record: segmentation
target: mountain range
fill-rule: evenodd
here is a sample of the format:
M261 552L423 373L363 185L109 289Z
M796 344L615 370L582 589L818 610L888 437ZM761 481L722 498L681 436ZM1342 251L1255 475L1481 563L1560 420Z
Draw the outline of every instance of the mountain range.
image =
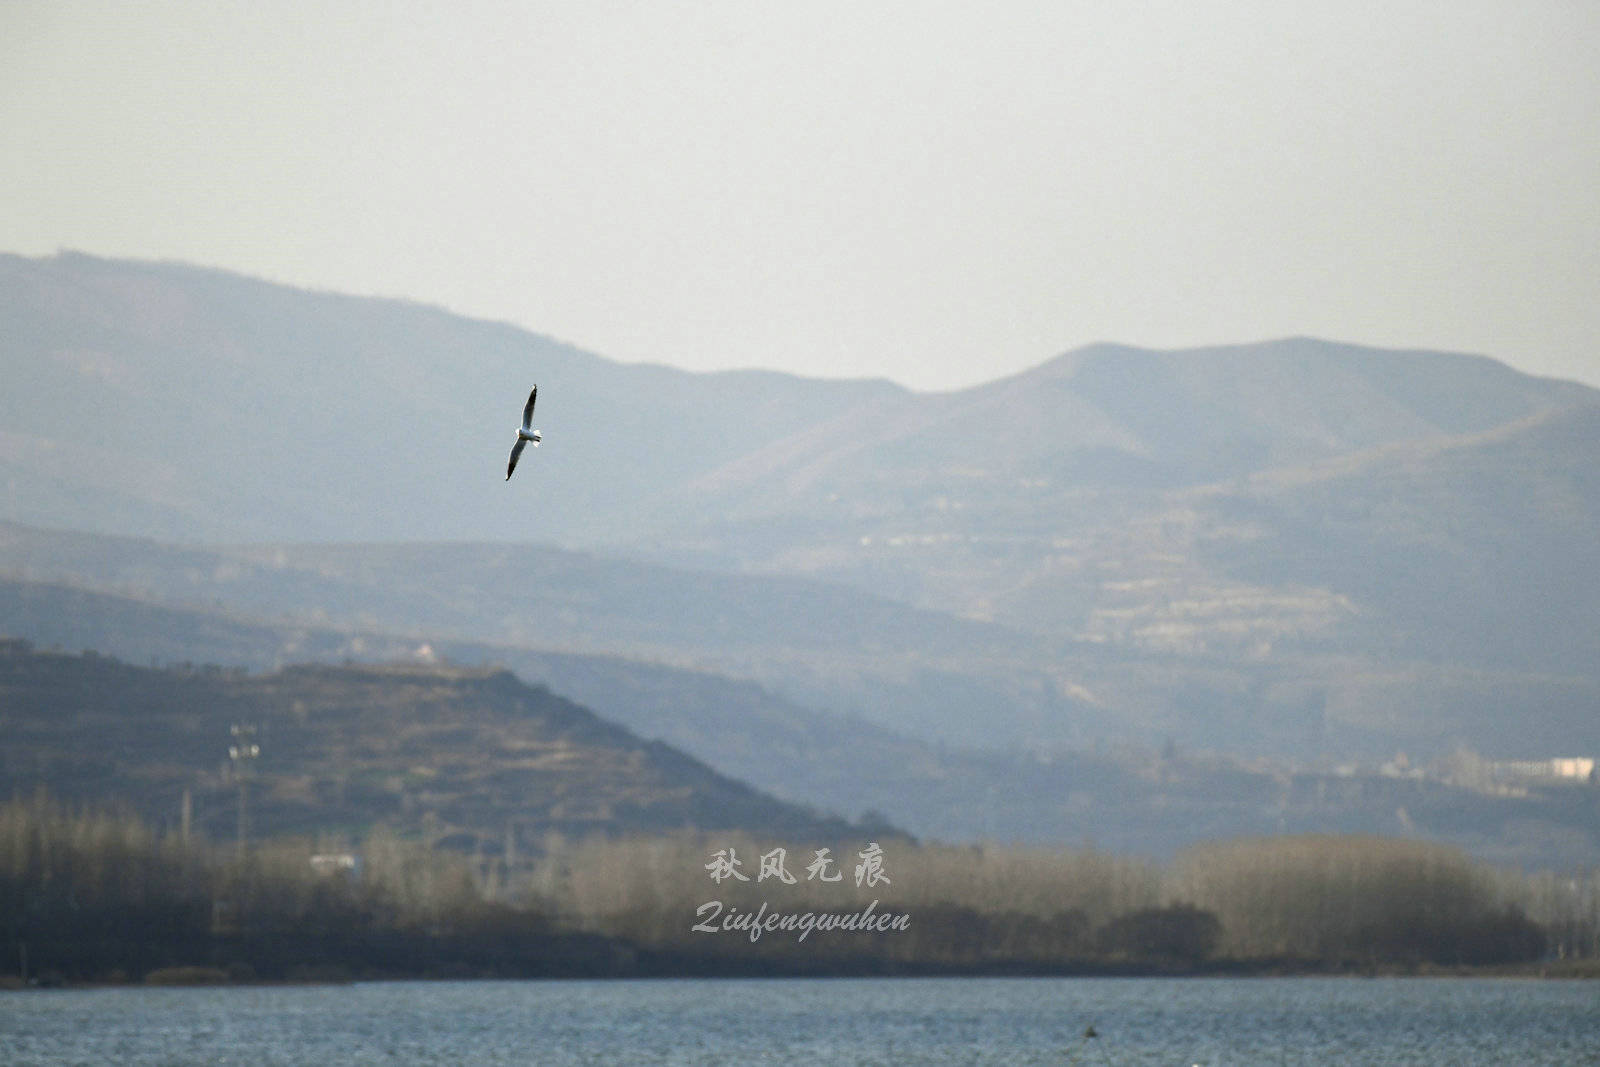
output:
M985 758L1079 758L1099 745L1164 746L1315 766L1408 753L1426 760L1465 746L1494 758L1539 758L1600 749L1600 391L1529 376L1482 356L1378 349L1303 338L1168 353L1096 344L975 389L923 394L883 381L821 381L759 371L701 374L616 362L525 331L404 302L309 292L191 266L113 261L69 253L39 260L0 255L0 358L11 384L0 396L0 573L32 596L111 595L136 606L326 638L331 647L476 649L468 655L627 664L648 707L646 676L751 687L773 718L839 725ZM542 445L505 484L503 463L528 385L539 383ZM267 669L297 657L292 639L229 661Z

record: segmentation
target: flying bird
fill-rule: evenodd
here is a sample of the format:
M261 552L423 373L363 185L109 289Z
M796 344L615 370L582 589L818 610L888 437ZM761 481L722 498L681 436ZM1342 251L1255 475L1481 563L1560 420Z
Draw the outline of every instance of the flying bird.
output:
M537 384L530 393L525 406L521 425L517 432L517 438L511 450L505 479L509 480L517 464L519 458L526 444L531 441L536 448L542 439L539 431L530 428L537 395Z

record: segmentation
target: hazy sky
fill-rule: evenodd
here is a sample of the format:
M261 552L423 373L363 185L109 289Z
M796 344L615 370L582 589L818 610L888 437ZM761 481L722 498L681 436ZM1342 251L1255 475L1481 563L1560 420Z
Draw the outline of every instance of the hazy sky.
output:
M319 288L413 298L525 326L619 359L704 368L757 365L825 376L886 376L923 389L972 384L1097 339L1166 347L1306 334L1365 343L1481 351L1533 372L1600 382L1600 9L1593 0L1260 2L810 3L298 3L35 3L0 0L0 251L182 259Z

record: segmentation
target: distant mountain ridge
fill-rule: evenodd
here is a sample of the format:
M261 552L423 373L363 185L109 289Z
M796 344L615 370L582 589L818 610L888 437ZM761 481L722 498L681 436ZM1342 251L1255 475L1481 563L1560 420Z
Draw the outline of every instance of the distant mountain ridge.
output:
M1183 487L1351 453L1398 441L1481 432L1550 408L1600 400L1600 392L1572 383L1530 378L1484 357L1381 351L1304 338L1174 353L1096 344L1000 381L951 393L918 394L884 381L824 381L759 370L702 374L611 361L507 325L471 320L413 303L303 291L214 270L162 263L129 263L67 253L39 260L0 254L0 357L18 386L0 397L0 508L12 520L185 541L546 540L572 547L669 543L688 553L698 546L675 528L711 507L726 518L772 515L802 522L823 503L880 513L922 506L927 495L988 497L1082 486ZM539 418L548 440L527 484L508 491L495 484L528 384L543 385Z
M973 481L1117 484L1134 475L1147 487L1175 488L1241 477L1272 468L1357 453L1391 443L1482 432L1551 408L1600 400L1600 393L1579 384L1531 378L1487 358L1442 353L1381 351L1304 337L1249 345L1161 353L1106 343L1078 350L1011 377L955 393L898 396L852 410L763 449L759 459L745 458L697 480L701 489L723 490L750 480L793 489L812 484L833 487L853 476L951 488Z
M314 540L565 539L591 537L692 477L849 404L904 391L888 382L817 382L761 370L699 375L660 366L620 364L509 326L461 318L413 303L303 291L222 272L172 264L119 262L68 253L40 260L0 254L0 359L17 386L0 395L0 505L12 519L178 540ZM541 384L540 422L547 443L514 488L498 485L527 389Z
M1058 554L1102 521L1123 524L1167 507L1170 494L1374 454L1397 446L1469 438L1559 411L1600 405L1600 391L1575 383L1532 378L1483 357L1423 352L1390 352L1301 338L1243 346L1161 353L1106 344L1090 346L1009 378L955 393L902 397L850 410L693 481L694 505L682 541L736 543L746 565L908 590L913 603L950 603L954 589L923 585L928 570L949 571L948 555L970 545L991 558L1031 539L1034 558ZM922 546L938 561L904 565L882 552L883 544ZM831 552L819 552L816 541L832 541ZM983 616L958 600L956 611Z

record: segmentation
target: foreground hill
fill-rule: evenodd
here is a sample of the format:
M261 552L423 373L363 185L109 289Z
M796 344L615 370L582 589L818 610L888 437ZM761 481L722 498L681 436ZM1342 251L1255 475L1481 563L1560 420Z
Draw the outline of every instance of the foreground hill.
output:
M44 788L65 801L127 804L158 825L175 826L188 790L197 827L215 839L237 832L237 794L228 752L233 725L254 726L261 752L250 768L250 821L256 834L356 833L378 822L422 834L430 843L476 854L500 854L510 845L526 853L551 832L576 836L679 829L738 830L813 839L846 831L849 824L785 804L720 774L665 744L646 741L541 688L527 686L507 671L429 666L297 666L260 676L219 668L140 668L104 657L40 652L10 640L0 644L0 791L12 796Z

